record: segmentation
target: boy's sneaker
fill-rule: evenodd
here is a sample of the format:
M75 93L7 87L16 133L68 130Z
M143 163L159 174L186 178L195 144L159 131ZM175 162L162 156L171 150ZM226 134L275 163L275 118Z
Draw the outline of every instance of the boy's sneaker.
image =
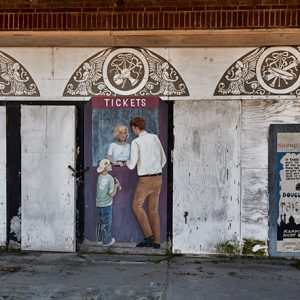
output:
M115 243L115 239L113 237L111 241L112 242L110 242L107 244L103 244L101 245L108 247L106 246L110 246L114 244Z
M154 243L154 238L155 237L151 236L147 238L146 238L137 244L136 247L153 247Z

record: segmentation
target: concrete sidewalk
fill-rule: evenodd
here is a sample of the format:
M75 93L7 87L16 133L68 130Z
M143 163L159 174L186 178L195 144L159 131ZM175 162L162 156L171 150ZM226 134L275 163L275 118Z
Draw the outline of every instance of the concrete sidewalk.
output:
M37 253L0 253L0 299L81 299L90 300L94 299L115 300L127 299L152 300L166 299L170 300L199 299L207 300L214 299L261 299L284 300L300 299L300 276L299 261L291 260L277 259L196 257L152 255L123 255L91 253L87 254ZM298 263L298 268L294 265Z

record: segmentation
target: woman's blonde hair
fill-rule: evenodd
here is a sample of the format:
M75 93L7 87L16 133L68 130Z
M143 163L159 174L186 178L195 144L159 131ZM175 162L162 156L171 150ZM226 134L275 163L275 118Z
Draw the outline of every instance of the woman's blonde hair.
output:
M114 138L116 138L119 133L124 130L126 131L126 141L129 137L129 134L128 127L124 126L126 125L120 124L116 126L113 133Z

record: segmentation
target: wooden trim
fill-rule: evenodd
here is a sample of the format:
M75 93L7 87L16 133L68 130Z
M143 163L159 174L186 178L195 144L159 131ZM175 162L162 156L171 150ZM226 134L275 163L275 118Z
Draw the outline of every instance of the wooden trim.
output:
M164 30L100 31L4 31L0 32L0 47L99 47L120 46L137 47L141 46L148 47L236 47L247 47L291 45L298 45L300 38L300 29L240 29L236 30L232 29L224 30Z

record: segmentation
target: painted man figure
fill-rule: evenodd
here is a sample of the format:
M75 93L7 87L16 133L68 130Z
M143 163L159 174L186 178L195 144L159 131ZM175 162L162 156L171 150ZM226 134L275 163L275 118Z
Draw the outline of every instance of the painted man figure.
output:
M137 165L138 180L133 201L133 210L139 225L145 238L135 246L139 247L152 247L156 249L160 249L160 220L158 208L159 204L159 198L162 182L162 169L166 162L166 157L160 141L157 135L148 133L145 129L145 122L143 118L137 117L130 121L130 125L131 129L138 137L131 142L131 154L130 159L126 163L127 167L131 170ZM148 202L148 206L149 218L147 215L143 207L146 198Z

